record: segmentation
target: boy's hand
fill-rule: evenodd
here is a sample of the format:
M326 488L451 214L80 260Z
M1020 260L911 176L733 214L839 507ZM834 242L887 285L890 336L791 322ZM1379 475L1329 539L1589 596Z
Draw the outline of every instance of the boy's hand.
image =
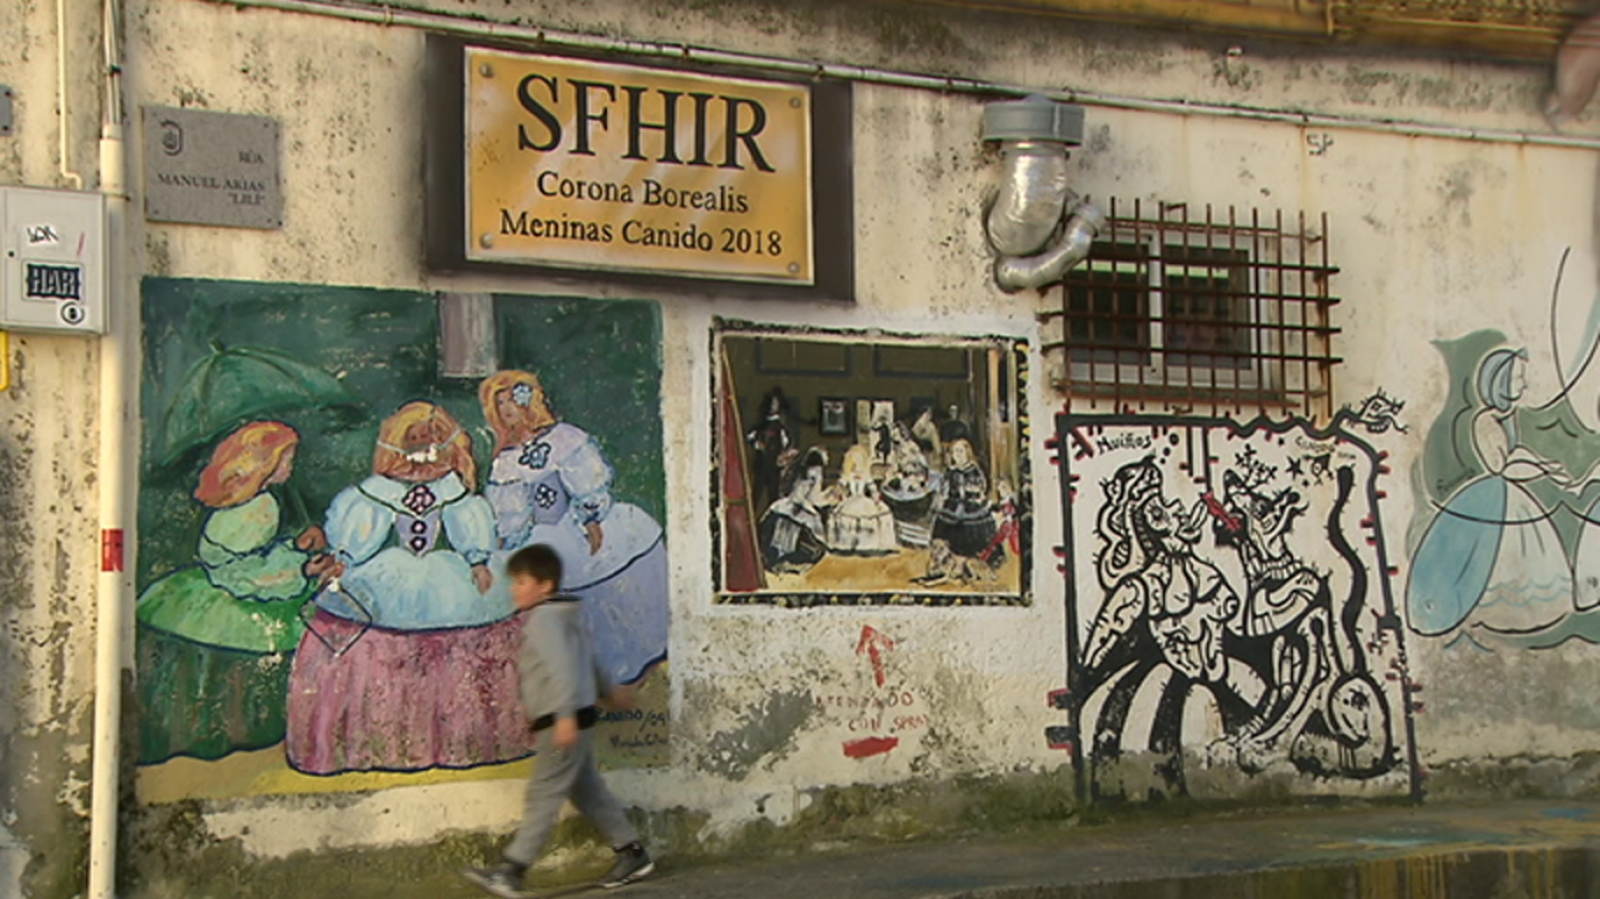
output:
M633 686L618 685L613 687L607 699L608 703L617 710L626 711L634 708L636 699Z
M579 737L579 727L576 719L572 717L561 717L556 721L554 739L556 747L561 750L566 750L577 744Z

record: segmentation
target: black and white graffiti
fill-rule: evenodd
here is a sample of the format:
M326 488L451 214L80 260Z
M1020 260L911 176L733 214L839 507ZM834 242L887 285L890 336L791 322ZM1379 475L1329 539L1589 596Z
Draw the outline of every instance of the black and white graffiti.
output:
M1348 409L1320 432L1303 422L1251 423L1176 418L1063 416L1058 421L1064 476L1067 480L1069 644L1074 661L1066 705L1095 796L1184 795L1194 765L1231 767L1251 776L1276 772L1320 782L1363 782L1365 791L1415 788L1407 731L1414 684L1408 679L1378 512L1383 456L1345 426L1373 421ZM1394 404L1377 417L1393 427Z
M1345 411L1350 417L1351 424L1362 428L1372 434L1381 434L1393 430L1400 433L1407 433L1407 427L1397 421L1397 417L1404 407L1404 402L1388 396L1380 389L1367 397L1355 407L1345 407Z

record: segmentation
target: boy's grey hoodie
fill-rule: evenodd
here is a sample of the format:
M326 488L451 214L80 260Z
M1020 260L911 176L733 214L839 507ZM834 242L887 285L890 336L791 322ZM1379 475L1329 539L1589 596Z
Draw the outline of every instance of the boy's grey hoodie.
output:
M597 665L590 636L584 622L580 601L576 597L557 595L534 607L525 621L520 660L521 693L524 708L531 720L548 714L557 717L575 716L578 709L594 705L599 698L608 697L612 691L610 679Z

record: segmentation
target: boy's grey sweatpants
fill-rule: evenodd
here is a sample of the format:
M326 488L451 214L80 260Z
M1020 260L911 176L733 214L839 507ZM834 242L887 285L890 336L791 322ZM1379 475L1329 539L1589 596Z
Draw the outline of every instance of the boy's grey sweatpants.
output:
M639 840L638 833L627 818L621 805L610 791L596 768L593 729L583 729L575 746L563 751L555 747L555 728L550 727L538 733L533 773L527 786L522 824L502 854L509 861L525 866L530 865L538 858L556 823L563 803L569 798L577 810L591 821L615 849Z

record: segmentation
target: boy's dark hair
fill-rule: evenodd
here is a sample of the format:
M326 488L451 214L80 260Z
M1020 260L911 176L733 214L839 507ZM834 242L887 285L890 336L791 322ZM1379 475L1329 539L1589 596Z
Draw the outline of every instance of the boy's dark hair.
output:
M510 576L527 575L539 580L551 582L559 587L562 576L562 564L559 555L547 544L533 544L517 551L510 556L507 563L507 570Z

